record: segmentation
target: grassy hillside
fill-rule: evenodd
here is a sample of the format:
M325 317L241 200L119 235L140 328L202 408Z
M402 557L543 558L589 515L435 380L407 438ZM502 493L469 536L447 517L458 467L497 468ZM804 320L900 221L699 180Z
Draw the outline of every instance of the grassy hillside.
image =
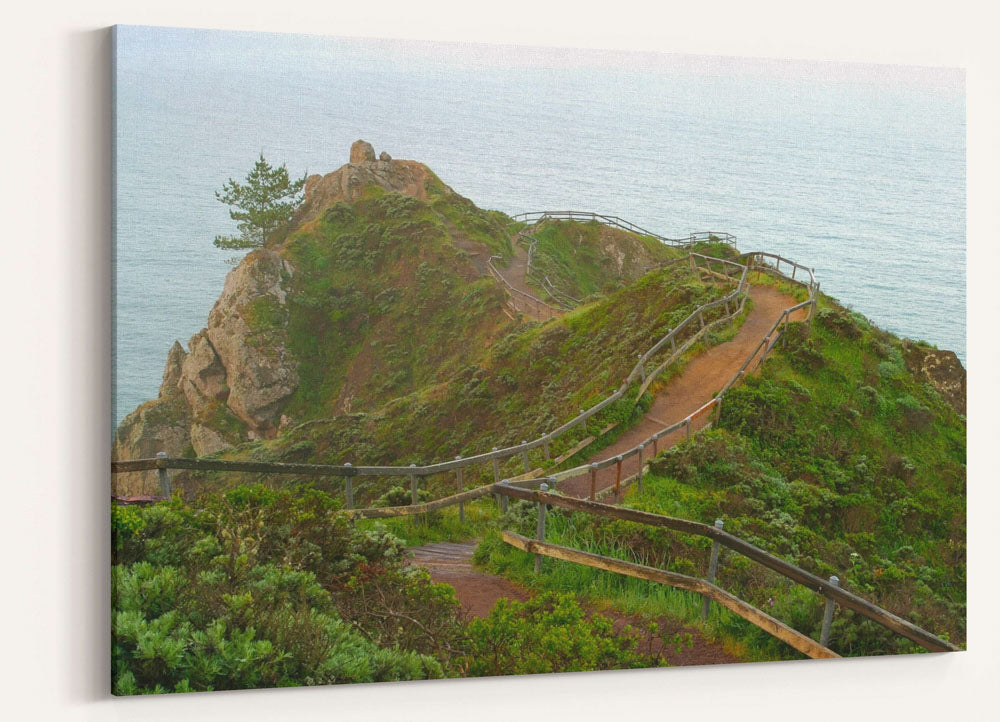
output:
M811 335L805 324L792 324L787 347L779 346L759 372L725 396L719 427L656 457L641 493L629 493L625 504L639 509L709 523L723 518L727 530L823 577L836 573L844 587L954 642L965 640L965 421L930 384L920 381L905 367L902 342L824 296ZM630 524L555 512L549 526L552 541L703 577L709 546L707 540ZM697 623L700 601L696 596L569 565L560 565L542 581L532 582L527 557L503 545L494 532L481 547L480 558L492 569L545 588L571 590L651 614L665 613ZM817 596L733 553L723 555L719 575L722 586L807 634L818 636L823 604ZM837 610L831 641L838 653L856 655L917 651L915 645L850 612ZM727 613L715 610L707 626L710 632L742 645L750 659L785 658L797 655L761 631ZM532 512L525 509L524 529L530 533Z
M595 221L585 222L547 220L529 229L531 236L537 240L533 257L533 265L537 272L536 279L546 276L557 289L577 299L583 299L609 290L622 283L636 279L658 264L682 256L683 252L668 246L653 238L623 231ZM544 288L538 283L538 290L544 294Z
M444 308L440 317L428 314L421 328L435 329L461 347L454 364L462 366L448 377L448 368L428 369L423 377L426 385L368 410L320 417L286 430L277 440L247 444L225 453L224 457L326 463L425 463L479 452L537 437L609 395L632 369L636 356L692 312L694 308L725 293L726 289L701 282L685 263L652 272L638 281L548 323L506 322L496 342L486 337L481 346L461 345L464 326L450 323L453 308ZM645 407L631 394L552 444L553 457L587 435L595 434L612 420L633 421ZM359 493L359 500L373 500L396 481L371 479ZM512 474L523 472L521 459L512 460L503 471ZM421 313L402 303L395 307L402 316L414 313L413 324ZM212 475L200 475L196 484L211 483ZM408 328L403 322L394 329L405 337ZM422 353L438 353L449 341L439 341L439 349ZM532 461L541 462L541 451L533 452ZM492 474L488 468L471 473ZM415 338L399 341L416 344ZM440 483L454 485L451 478ZM385 324L388 333L395 327Z

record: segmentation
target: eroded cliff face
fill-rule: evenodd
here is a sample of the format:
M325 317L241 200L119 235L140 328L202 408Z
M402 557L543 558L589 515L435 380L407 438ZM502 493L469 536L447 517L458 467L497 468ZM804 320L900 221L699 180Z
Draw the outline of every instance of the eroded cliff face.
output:
M297 364L286 349L287 290L295 269L273 250L261 249L249 254L227 277L224 289L208 318L208 325L190 338L187 351L176 341L168 353L158 398L139 407L122 421L116 435L112 458L121 459L149 458L162 451L171 456L212 454L249 439L274 437L280 422L280 407L298 386ZM152 473L119 475L115 481L119 493L149 493L156 488Z

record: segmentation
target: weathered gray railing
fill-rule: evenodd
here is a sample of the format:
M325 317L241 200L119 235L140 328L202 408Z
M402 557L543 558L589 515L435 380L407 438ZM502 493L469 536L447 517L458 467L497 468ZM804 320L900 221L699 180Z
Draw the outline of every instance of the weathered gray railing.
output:
M686 417L661 429L627 450L603 460L552 473L551 478L560 481L590 474L590 499L597 497L596 480L597 471L616 465L615 498L620 499L622 489L633 479L622 479L622 465L625 460L639 455L640 471L637 479L641 481L642 460L646 448L651 448L654 456L658 451L659 439L684 429L687 440L691 438L694 423L714 409L718 415L725 393L734 385L743 379L749 366L756 360L756 369L761 364L787 327L791 314L800 309L808 308L810 321L815 307L819 286L811 269L773 254L756 252L743 254L737 258L745 259L745 265L732 261L722 261L743 268L740 280L741 288L746 282L747 272L752 269L768 273L808 288L810 296L807 300L784 310L769 331L748 356L740 368L718 394ZM644 377L640 392L645 391L655 378L674 360L686 351L697 338L693 337L675 350L667 360ZM763 262L766 257L801 269L809 280L793 279ZM702 324L699 334L707 333L711 327L740 313L745 302L745 296L734 314L728 313L728 304L734 300L726 296L705 306L727 303L727 315L709 325ZM637 368L644 374L644 362L672 339L669 334L641 357ZM678 330L691 322L697 311L678 326Z
M524 213L512 216L514 220L529 225L533 225L545 220L597 221L604 224L643 235L652 237L668 245L683 246L689 246L697 243L718 241L735 247L736 237L730 233L709 231L693 233L685 238L669 238L655 233L617 216L579 211L537 211Z
M536 316L548 320L556 317L562 313L562 309L557 309L536 296L518 289L508 281L494 264L494 259L499 259L499 256L491 256L487 262L487 268L491 274L506 290L510 296L509 302L513 310L522 313L526 311L516 302L520 300L522 304L527 304L529 309L534 306Z
M536 280L555 302L570 310L581 301L555 287L548 275L542 273L538 273ZM518 233L517 240L522 238L529 241L527 251L526 270L525 275L526 279L538 271L533 262L539 239L523 230Z
M551 544L544 542L545 524L539 522L534 540L506 531L502 532L504 541L524 551L666 584L699 593L717 602L807 655L815 657L838 656L827 648L832 618L832 602L863 616L933 652L959 651L959 647L839 586L833 577L825 580L725 531L720 521L713 525L565 496L547 491L557 483L557 477L544 478L541 490L535 491L507 483L495 484L491 493L538 504L540 520L544 506L549 506L668 529L709 538L713 541L706 580L656 569ZM826 611L820 637L820 644L734 597L720 588L715 580L720 546L728 548L825 598Z

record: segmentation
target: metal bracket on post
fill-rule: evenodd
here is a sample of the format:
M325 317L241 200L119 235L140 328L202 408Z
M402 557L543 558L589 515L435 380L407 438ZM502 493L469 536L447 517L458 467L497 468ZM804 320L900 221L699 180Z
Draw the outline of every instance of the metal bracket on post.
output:
M708 573L706 579L710 584L714 584L718 569L720 545L717 539L713 541L711 552ZM710 604L709 599L703 597L702 614L701 612L702 619L707 619ZM722 530L724 525L723 520L717 519L714 524L717 529Z
M820 638L820 644L825 647L829 647L829 640L834 611L835 601L831 598L827 596L825 607L823 621ZM839 587L839 579L836 575L829 576L829 584L834 587Z
M160 491L160 495L165 499L169 499L171 496L171 489L168 471L166 468L158 468L158 475ZM156 454L157 459L163 459L167 458L167 454L165 451L161 451Z
M536 535L538 541L544 541L545 533L545 523L546 505L540 500L538 504ZM541 570L542 558L541 554L535 554L534 570L535 574L539 574ZM544 492L548 492L548 484L543 482L540 486L540 491Z

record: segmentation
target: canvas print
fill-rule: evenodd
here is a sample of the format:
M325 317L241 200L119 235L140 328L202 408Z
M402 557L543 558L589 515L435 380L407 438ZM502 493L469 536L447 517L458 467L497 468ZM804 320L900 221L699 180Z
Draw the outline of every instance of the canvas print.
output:
M965 75L961 70L118 26L113 29L114 233L111 667L113 694L127 695L962 651L966 644Z

